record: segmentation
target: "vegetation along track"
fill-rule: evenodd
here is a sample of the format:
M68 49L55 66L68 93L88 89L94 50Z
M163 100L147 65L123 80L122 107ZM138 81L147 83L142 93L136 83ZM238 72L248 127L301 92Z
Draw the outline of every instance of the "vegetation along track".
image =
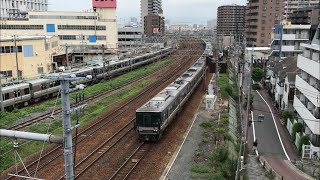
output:
M78 143L82 142L85 138L93 134L97 131L111 122L124 111L128 110L129 104L133 102L137 97L140 97L146 94L154 88L159 86L174 75L174 73L177 73L179 69L181 69L184 65L185 64L181 63L173 70L169 71L169 73L164 74L159 81L149 86L137 96L127 103L126 103L111 113L107 114L105 117L98 121L92 124L92 125L80 132L80 134L86 134L86 136L78 136L80 137ZM47 165L63 153L62 152L58 150L62 147L60 146L56 146L50 151L44 155L40 163L39 169ZM35 167L38 161L34 161L27 166L31 175L32 173L33 175ZM17 173L22 174L20 173L25 173L23 169L22 169ZM186 55L180 58L184 58L188 55ZM115 118L111 118L112 115ZM110 119L107 122L106 119Z
M157 71L150 72L146 74L129 80L117 86L114 86L112 89L96 93L84 99L84 103L91 103L103 98L110 96L127 88L131 86L135 83L140 81L141 80L147 78L151 76L156 72L157 72L161 71L164 66L163 64ZM51 112L43 114L39 116L23 122L14 125L8 128L8 129L13 130L22 130L39 122L46 120L50 118L61 113L61 108L57 108L52 114ZM70 106L73 107L77 105L74 103Z

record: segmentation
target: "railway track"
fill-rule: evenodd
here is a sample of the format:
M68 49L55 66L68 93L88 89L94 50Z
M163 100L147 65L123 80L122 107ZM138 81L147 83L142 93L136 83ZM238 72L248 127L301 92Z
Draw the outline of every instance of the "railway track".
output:
M151 144L148 144L144 142L143 141L140 145L131 155L116 171L109 179L110 180L121 180L126 179L130 176L133 171L149 151L151 146Z
M189 62L180 63L168 73L164 74L158 82L156 82L149 86L143 91L126 103L119 107L115 111L108 113L105 117L94 123L79 133L79 139L76 144L78 144L85 140L88 137L92 135L103 127L105 127L110 124L119 116L124 112L127 111L132 103L136 103L137 100L141 99L153 89L163 83L171 79L173 75L183 68L183 66ZM57 146L50 149L41 159L39 167L37 169L41 169L49 164L63 154L61 150L62 146ZM79 171L75 173L80 175L85 172L86 167L89 168L93 163L88 164L84 162L93 162L91 158L91 160L82 160L84 165L78 165L80 169L85 169ZM26 166L29 172L32 176L35 172L38 161L37 160L30 163ZM113 174L117 177L120 177L122 171L127 171L124 169L133 169L131 168L125 168L127 165L124 164L117 174L119 175ZM21 174L26 173L24 169L21 169L16 173ZM184 55L179 59L183 59L188 57L188 55ZM10 177L6 179L13 179L13 177ZM140 150L143 152L145 152L144 150ZM138 149L137 153L140 152ZM131 164L130 162L126 164ZM136 159L138 158L133 158ZM137 161L138 162L141 160Z
M110 150L121 140L130 132L133 131L133 123L136 119L133 119L118 131L112 136L102 143L95 149L83 159L78 163L75 165L75 169L74 174L75 174L75 178L80 178L83 173L90 169L91 166ZM58 179L63 179L66 177L62 176Z
M102 128L111 123L119 116L124 112L128 110L128 107L130 107L130 104L136 99L140 99L136 97L142 97L146 95L152 89L156 86L158 86L166 81L176 73L179 69L183 67L184 64L180 63L176 68L160 78L162 79L147 88L129 101L124 104L116 109L116 110L108 114L102 119L92 124L88 127L79 133L77 144L80 143L89 136L93 134ZM28 165L25 167L27 168L30 175L32 175L36 172L36 168L37 170L41 169L49 164L57 158L63 155L62 146L60 145L55 147L44 155L41 159L42 163L41 162L37 169L38 161L38 160L33 161ZM25 169L21 169L16 172L17 174L26 173ZM15 177L10 177L6 179L12 179ZM188 56L184 56L180 58L182 59ZM85 134L85 136L81 136L81 135Z
M127 81L127 82L124 83L120 85L116 86L109 90L97 93L88 97L89 98L85 98L84 103L90 103L94 102L98 99L107 97L119 92L127 88L133 84L140 81L141 80L149 77L153 74L161 70L164 66L162 66L156 71L154 71ZM62 112L61 108L59 108L55 110L54 113L47 113L37 117L33 118L29 120L12 126L7 129L11 130L22 130L39 122L52 118L56 115L60 114ZM73 103L72 102L71 107L75 107L77 103Z

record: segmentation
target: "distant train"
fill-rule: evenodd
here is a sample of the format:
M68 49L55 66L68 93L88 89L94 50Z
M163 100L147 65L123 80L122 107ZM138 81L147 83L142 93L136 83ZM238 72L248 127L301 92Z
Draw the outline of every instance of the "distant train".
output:
M3 87L2 90L3 101L3 105L6 110L12 110L16 107L22 107L44 99L52 97L57 96L60 88L60 82L58 81L48 79L40 78L41 79L29 80L25 81L21 83ZM85 82L79 82L82 83L94 83L106 77L112 77L120 75L137 68L154 62L159 59L167 56L172 53L172 48L165 48L165 49L128 59L117 62L112 61L109 65L98 64L93 66L86 67L79 69L73 69L65 72L73 73L77 76L84 76L91 75L93 78L90 80L85 80Z
M140 140L145 141L156 141L160 139L163 132L172 121L188 99L194 91L201 80L205 75L206 62L205 57L201 57L191 67L176 80L154 97L140 108L136 110L136 116L135 129L139 134ZM207 55L208 51L203 53L203 56Z

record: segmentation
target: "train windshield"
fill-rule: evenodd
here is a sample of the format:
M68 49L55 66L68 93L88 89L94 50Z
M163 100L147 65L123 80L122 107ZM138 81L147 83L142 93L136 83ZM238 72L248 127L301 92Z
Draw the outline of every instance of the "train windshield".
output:
M149 112L147 113L141 112L136 114L136 124L137 126L148 127L158 127L160 126L161 118L161 113L149 113Z

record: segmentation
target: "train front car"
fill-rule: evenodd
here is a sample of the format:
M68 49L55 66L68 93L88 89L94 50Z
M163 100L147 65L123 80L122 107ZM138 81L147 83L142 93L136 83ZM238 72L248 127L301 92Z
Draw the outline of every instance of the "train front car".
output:
M176 80L145 104L136 111L136 120L135 129L139 134L141 141L156 141L160 139L163 132L176 116L177 114L182 108L184 104L191 95L196 87L200 82L203 76L204 72L205 62L203 58L199 58L199 60L191 67Z

